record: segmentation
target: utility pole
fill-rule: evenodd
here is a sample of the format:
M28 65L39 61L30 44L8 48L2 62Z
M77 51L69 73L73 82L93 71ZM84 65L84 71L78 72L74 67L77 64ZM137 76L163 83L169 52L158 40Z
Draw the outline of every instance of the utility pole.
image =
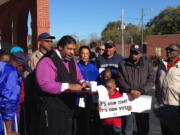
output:
M121 33L122 41L121 39L122 43L122 56L125 56L124 51L124 9L122 7L122 11L121 22Z
M143 44L144 36L144 9L142 7L141 12L141 44Z

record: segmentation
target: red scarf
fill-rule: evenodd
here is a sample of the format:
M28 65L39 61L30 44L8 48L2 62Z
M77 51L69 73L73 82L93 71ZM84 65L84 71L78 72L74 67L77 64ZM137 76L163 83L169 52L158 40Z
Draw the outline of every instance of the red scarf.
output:
M168 70L175 65L180 61L180 57L173 63L168 63L167 66Z

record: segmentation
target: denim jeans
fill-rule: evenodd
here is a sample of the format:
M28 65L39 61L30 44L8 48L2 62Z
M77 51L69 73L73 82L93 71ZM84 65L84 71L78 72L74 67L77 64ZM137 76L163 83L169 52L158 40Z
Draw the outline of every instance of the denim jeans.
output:
M150 114L144 113L130 113L132 114L124 117L123 118L123 135L146 135L148 134L149 126L149 117L148 115Z
M120 126L116 127L113 127L113 131L116 133L121 133L122 131L122 127Z

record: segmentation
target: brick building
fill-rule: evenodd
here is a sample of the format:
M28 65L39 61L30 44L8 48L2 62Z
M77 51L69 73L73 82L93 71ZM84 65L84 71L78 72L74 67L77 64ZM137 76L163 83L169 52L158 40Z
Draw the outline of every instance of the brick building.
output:
M129 52L131 45L130 43L125 43L124 46L124 56L127 56L125 57L129 56ZM114 45L116 46L116 51L120 54L122 55L122 44L118 44Z
M166 54L165 53L165 48L172 43L175 43L180 44L180 34L175 34L173 35L151 35L146 37L146 39L144 47L147 48L147 55L148 57L155 56L160 56L164 58L165 58ZM131 44L126 43L124 48L125 48L124 53L125 51L125 56L129 56L129 50L131 46ZM122 45L120 44L116 44L116 50L120 55L122 51Z
M50 27L49 14L49 0L0 0L0 28L2 35L2 39L3 41L11 44L12 45L17 45L22 46L27 52L27 42L28 28L27 23L28 25L28 16L30 12L31 18L32 40L32 49L36 51L37 45L37 37L39 33L45 32L49 32Z
M166 56L165 52L165 48L172 43L175 43L180 44L180 34L176 34L172 35L151 35L146 37L147 47L147 55L150 56L155 56L153 55L164 57Z

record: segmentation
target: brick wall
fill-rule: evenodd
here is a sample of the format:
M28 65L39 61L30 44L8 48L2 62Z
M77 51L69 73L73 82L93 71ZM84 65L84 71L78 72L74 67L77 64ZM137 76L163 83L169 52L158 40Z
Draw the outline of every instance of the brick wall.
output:
M129 52L131 45L130 43L125 43L124 46L124 50L125 56L129 56ZM120 54L122 54L122 44L116 44L115 48L116 46L116 51Z
M27 51L27 42L28 26L27 28L28 15L29 11L31 14L31 18L32 24L31 22L32 32L32 40L33 50L37 50L37 38L40 33L45 32L49 32L50 27L49 12L49 0L10 0L10 1L2 5L0 5L0 28L2 32L2 37L3 41L8 43L12 45L18 45L22 47ZM12 25L13 23L13 27L12 29Z
M49 32L50 25L49 16L49 0L37 0L37 20L38 32L37 36L38 35L43 32Z
M148 46L147 53L148 56L152 56L157 54L158 56L158 53L161 53L163 58L164 57L166 56L165 52L165 48L172 43L176 43L180 44L180 34L175 34L177 35L154 35L148 36L146 37L146 41ZM159 47L159 51L158 49Z

